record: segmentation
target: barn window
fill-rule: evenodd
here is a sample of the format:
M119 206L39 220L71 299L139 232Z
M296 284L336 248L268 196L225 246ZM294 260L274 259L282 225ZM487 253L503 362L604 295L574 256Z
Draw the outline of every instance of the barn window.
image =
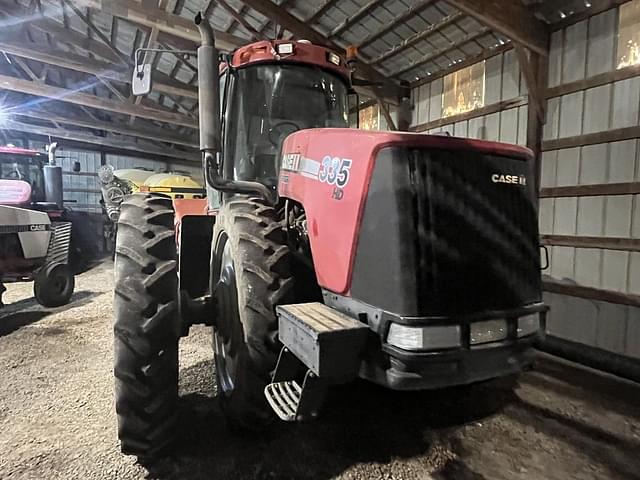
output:
M442 99L442 105L443 117L446 117L471 111L484 106L485 86L485 62L480 62L447 75L444 78L444 89Z
M620 6L619 11L619 23L617 53L617 69L640 64L640 0L634 0Z
M377 104L375 104L360 110L359 113L359 121L360 129L369 130L378 130L380 122L379 121L379 108Z

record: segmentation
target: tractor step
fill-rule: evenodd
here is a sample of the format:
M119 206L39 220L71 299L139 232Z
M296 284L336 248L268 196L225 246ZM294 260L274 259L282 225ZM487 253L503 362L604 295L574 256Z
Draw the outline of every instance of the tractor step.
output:
M327 387L332 384L348 382L357 376L360 364L360 354L364 347L368 330L368 326L341 313L321 303L308 303L280 306L276 309L279 321L279 337L283 345L271 383L266 386L264 393L273 410L283 421L299 421L316 417L325 395Z

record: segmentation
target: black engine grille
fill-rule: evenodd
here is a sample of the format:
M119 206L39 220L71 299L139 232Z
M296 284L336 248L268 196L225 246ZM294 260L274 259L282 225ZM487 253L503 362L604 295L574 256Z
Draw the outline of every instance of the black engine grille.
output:
M515 308L541 299L537 218L530 165L523 160L489 155L473 152L397 148L382 149L376 162L359 237L352 286L353 297L395 313L407 316L420 316L469 314L492 310ZM496 182L492 180L518 180L524 176L530 185Z

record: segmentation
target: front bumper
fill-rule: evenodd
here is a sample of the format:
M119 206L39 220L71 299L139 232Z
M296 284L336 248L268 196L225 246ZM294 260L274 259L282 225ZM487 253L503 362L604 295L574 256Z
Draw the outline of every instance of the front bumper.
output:
M480 312L463 318L445 317L404 317L372 307L354 299L325 293L325 302L344 313L367 322L370 328L368 344L365 350L359 374L363 378L395 390L411 390L434 389L473 383L521 372L531 366L534 358L534 345L543 338L546 327L546 314L548 307L540 302L509 310ZM416 327L458 326L460 334L459 345L453 348L411 351L387 343L390 329L393 324ZM471 336L472 325L492 319L504 319L506 323L505 337L497 341L474 344ZM518 319L533 314L539 315L539 327L537 331L525 336L518 336Z

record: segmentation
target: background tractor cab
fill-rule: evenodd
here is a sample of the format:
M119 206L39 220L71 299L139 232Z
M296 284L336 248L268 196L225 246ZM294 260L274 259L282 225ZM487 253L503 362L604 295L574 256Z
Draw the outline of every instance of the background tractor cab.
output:
M361 377L394 390L419 390L466 384L520 372L533 362L533 345L543 333L546 308L542 302L537 211L531 151L523 147L468 139L397 132L373 132L348 128L349 69L341 57L325 47L302 41L258 41L219 59L211 27L199 14L195 21L201 35L198 60L200 146L208 193L209 211L181 217L179 243L175 239L176 207L170 197L143 193L130 196L122 203L115 263L115 380L119 435L124 453L153 457L172 443L177 414L179 338L195 323L212 324L218 393L225 415L236 425L253 429L267 424L274 414L287 421L316 418L328 386ZM135 65L134 90L150 91L150 69ZM495 175L519 179L509 183L494 182Z

